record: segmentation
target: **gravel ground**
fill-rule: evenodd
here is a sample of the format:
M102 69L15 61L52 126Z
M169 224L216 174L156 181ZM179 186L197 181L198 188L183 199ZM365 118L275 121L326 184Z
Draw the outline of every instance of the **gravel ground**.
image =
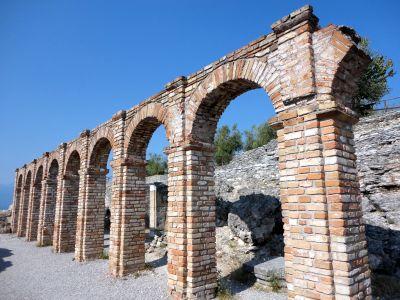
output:
M129 276L122 279L116 279L107 274L108 268L106 260L98 260L85 263L78 263L73 260L73 254L53 254L50 247L39 248L35 246L35 242L27 242L23 239L10 235L0 235L0 299L17 300L28 299L125 299L168 299L167 288L167 273L164 259L146 257L147 260L155 266L153 271L146 271L140 277ZM234 289L234 299L274 299L278 300L286 299L286 295L262 292L253 288L244 288L239 286Z

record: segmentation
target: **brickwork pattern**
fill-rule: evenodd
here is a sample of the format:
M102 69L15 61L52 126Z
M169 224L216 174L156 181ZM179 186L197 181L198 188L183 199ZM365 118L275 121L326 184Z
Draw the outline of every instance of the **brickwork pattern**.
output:
M116 113L111 119L92 130L85 130L77 138L16 171L12 230L21 236L28 232L28 240L34 239L37 203L40 198L37 236L38 244L45 245L53 243L55 252L74 251L76 260L81 261L98 258L103 250L105 189L107 173L112 172L111 222L109 263L110 273L116 276L123 276L143 269L146 207L145 156L148 143L157 126L165 126L169 145L165 151L168 157L168 206L167 210L168 268L168 289L173 299L214 299L217 285L215 238L214 151L213 140L219 118L231 101L241 94L256 88L262 88L269 96L277 114L270 122L278 130L280 187L285 227L285 260L289 299L369 299L371 291L364 228L362 223L359 192L356 175L352 128L357 118L351 107L351 97L358 78L370 59L357 47L358 37L352 29L331 25L321 29L311 7L305 6L273 24L272 32L225 56L188 77L181 76L166 85L164 90L129 110ZM107 170L107 162L112 152L111 170ZM37 174L42 166L42 174Z

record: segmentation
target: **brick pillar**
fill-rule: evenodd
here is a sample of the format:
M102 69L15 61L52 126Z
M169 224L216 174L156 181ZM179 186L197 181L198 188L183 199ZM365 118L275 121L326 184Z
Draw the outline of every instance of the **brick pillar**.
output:
M30 182L27 182L26 175L26 169L22 188L21 196L21 200L19 212L19 217L18 221L17 234L18 237L25 237L26 233L26 229L28 213L29 202L30 192Z
M40 204L42 189L42 181L40 177L40 180L34 180L34 184L32 186L32 191L31 198L32 200L29 207L28 224L28 230L26 236L28 241L33 241L37 239L39 219Z
M63 189L62 189L64 181L64 167L65 155L67 144L63 143L58 147L59 155L59 167L57 177L57 181L56 200L54 218L54 223L52 239L53 250L56 252L59 252L60 236L61 225L60 223L62 219L63 211L62 199L63 195Z
M39 218L38 235L37 239L38 245L43 246L48 246L52 244L53 233L54 229L54 222L56 201L57 185L57 179L53 178L47 178L42 181L42 197L41 201Z
M208 144L196 143L192 142L170 154L175 164L183 164L180 168L175 166L175 181L169 180L170 194L175 192L176 198L175 203L169 196L168 219L169 250L169 277L176 279L170 283L170 288L182 285L181 293L175 293L176 298L201 299L210 299L215 297L217 282L216 259L216 246L215 227L216 207L214 189L214 147ZM185 179L182 186L173 187L179 177L180 181L184 171ZM173 276L174 266L179 266L180 276ZM186 221L186 227L181 225ZM181 203L182 199L185 203Z
M146 174L145 161L139 157L131 157L127 159L117 160L114 159L112 163L113 173L113 185L111 207L111 221L109 263L110 272L115 276L123 276L143 269L145 265L145 226L146 204L146 185L145 180Z
M309 299L348 299L357 294L363 299L367 296L369 279L366 257L364 229L361 224L361 208L358 196L359 190L356 182L355 159L350 123L326 118L314 108L304 106L293 110L280 113L278 117L280 126L278 137L281 200L284 220L286 278L287 282L289 299L295 299L300 296ZM343 214L342 209L350 212ZM357 285L357 292L352 288Z
M154 184L150 184L148 188L149 198L148 196L149 204L149 228L152 229L156 229L158 228L157 219L157 203L158 205L157 198L157 186Z
M173 299L185 299L187 294L187 276L188 272L187 265L187 253L186 230L187 226L186 219L186 201L185 194L186 186L185 153L184 146L180 145L172 145L165 151L168 156L168 203L166 227L168 244L168 289L170 294Z
M80 164L79 175L79 192L77 214L77 226L76 230L75 253L75 259L78 261L84 261L85 259L84 247L85 241L85 226L86 204L87 186L89 177L88 162L88 152L90 132L89 130L85 130L80 134L81 150Z
M323 150L325 186L328 211L331 256L333 269L335 295L337 299L365 299L371 297L371 285L365 229L362 217L361 199L357 174L355 149L354 145L353 124L359 120L337 110L333 109L318 114Z
M66 171L61 182L61 195L58 214L56 216L57 220L56 222L57 226L53 243L54 249L56 253L69 252L74 252L75 250L76 233L79 190L79 174L69 171L71 172Z
M11 225L12 233L16 234L17 230L18 224L18 220L20 201L20 195L21 191L18 180L19 180L19 174L18 176L19 169L16 169L15 171L14 190L13 199L12 218Z
M33 221L33 217L35 217L34 206L34 200L35 202L34 195L35 186L36 166L37 161L36 159L32 162L34 163L34 167L32 172L31 179L29 194L28 210L27 217L26 232L25 234L27 241L31 241L35 239L36 239L36 234L34 237L32 234L33 226L36 226L35 225Z
M78 216L77 239L77 244L75 248L75 258L79 261L95 259L99 258L103 251L104 237L104 219L105 203L106 181L107 170L96 168L90 168L81 172L80 173L80 190L83 184L85 189L82 200L80 191L79 201L83 200L83 206L78 203Z

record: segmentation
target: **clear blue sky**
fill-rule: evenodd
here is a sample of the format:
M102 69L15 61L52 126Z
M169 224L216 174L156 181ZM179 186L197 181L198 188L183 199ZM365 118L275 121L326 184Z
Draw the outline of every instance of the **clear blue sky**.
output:
M0 5L0 34L1 38L0 57L0 190L13 183L14 169L67 141L74 138L85 128L91 128L108 119L119 109L128 109L161 89L168 82L180 75L187 75L228 53L269 32L271 23L307 3L312 4L322 26L332 23L353 26L360 34L369 38L373 48L392 58L400 71L400 1L211 1L59 1L49 0L33 1L1 0ZM273 114L265 93L254 90L242 96L228 108L219 124L238 124L241 130L264 121ZM150 145L149 152L160 152L166 143L162 130L158 130ZM393 90L387 97L400 96L399 74L389 82Z

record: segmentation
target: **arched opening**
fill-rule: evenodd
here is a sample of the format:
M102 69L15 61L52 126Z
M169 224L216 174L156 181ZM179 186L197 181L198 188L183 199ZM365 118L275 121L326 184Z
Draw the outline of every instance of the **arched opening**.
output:
M13 233L17 233L19 220L19 216L21 200L22 188L23 180L23 176L21 175L19 175L18 180L16 184L15 199L15 201L13 205L13 210L12 227L12 231Z
M86 239L90 240L90 244L87 242L85 251L88 258L108 258L108 254L110 242L109 230L106 226L105 217L107 212L106 207L107 195L107 185L112 185L112 170L110 173L110 162L113 156L111 143L109 139L103 137L98 140L94 146L90 156L89 169L90 178L88 184L87 198L85 218L86 226L86 232L90 232L90 234L86 234ZM110 210L111 204L108 205Z
M146 242L145 246L146 254L146 262L157 267L166 264L167 258L167 219L168 197L168 159L164 151L169 144L164 126L159 126L153 133L147 145L146 158L146 217L145 221L146 235Z
M78 151L73 151L68 158L65 169L64 180L62 206L61 210L62 218L61 218L59 242L60 246L59 252L73 252L75 249L75 243L77 223L78 204L79 192L79 183L80 177L79 173L81 161Z
M133 192L129 199L132 200L133 205L128 207L133 209L132 221L136 224L128 241L130 243L129 250L134 250L133 256L130 258L134 263L132 270L125 270L126 274L130 271L143 269L146 261L156 267L166 264L166 228L165 223L167 202L166 196L162 201L156 197L160 190L156 190L161 184L161 180L164 189L162 193L167 194L168 169L167 162L167 158L160 148L160 142L148 152L150 141L156 131L155 139L161 142L164 146L167 142L164 140L166 135L163 123L156 117L150 116L138 121L129 137L129 142L127 146L127 155L128 159L131 163L127 172L126 185ZM163 217L156 214L162 210ZM163 218L162 223L160 218Z
M238 132L252 129L239 126L242 120L246 123L250 118L256 126L264 123L276 113L264 90L257 84L243 78L222 83L202 98L198 104L190 132L192 140L201 145L201 149L190 163L190 169L195 171L190 175L197 179L192 189L188 188L188 195L192 200L187 213L198 217L192 224L188 224L188 245L195 244L198 251L188 251L188 264L193 263L192 274L207 274L209 279L196 282L195 278L187 280L194 290L215 283L218 275L219 286L235 292L231 285L232 281L239 281L242 286L252 286L256 281L268 287L268 279L262 277L273 273L279 275L279 285L284 286L283 225L279 192L279 175L275 140L245 153L244 147L234 156L232 161L221 166L216 166L215 155L219 145L215 144L216 133L220 134L219 125L238 123ZM214 292L212 288L204 289L195 295L204 297ZM245 111L249 106L253 109L253 114ZM202 253L216 253L216 255L202 255ZM262 268L267 268L260 274L256 273ZM226 119L224 111L230 114ZM262 177L271 178L263 181ZM255 97L254 101L247 96ZM247 135L241 134L245 140ZM190 236L197 236L191 240ZM243 104L238 105L242 100ZM231 107L237 110L232 111Z
M112 206L111 208L112 196L113 176L113 172L108 172L106 176L106 189L105 200L104 223L104 251L107 257L109 251L111 239L110 240L111 228L111 212ZM111 170L111 166L113 158L113 152L111 151L107 161L107 170Z
M43 166L41 166L37 169L33 185L33 189L32 200L30 204L28 220L28 224L27 241L33 241L37 239L39 219L40 204L42 192L43 169Z
M41 220L39 220L39 228L38 241L39 245L43 246L47 246L52 245L53 237L55 216L55 212L57 196L58 180L59 168L59 164L57 160L53 159L50 164L46 181L45 193L44 197L45 197L42 209L42 213Z

